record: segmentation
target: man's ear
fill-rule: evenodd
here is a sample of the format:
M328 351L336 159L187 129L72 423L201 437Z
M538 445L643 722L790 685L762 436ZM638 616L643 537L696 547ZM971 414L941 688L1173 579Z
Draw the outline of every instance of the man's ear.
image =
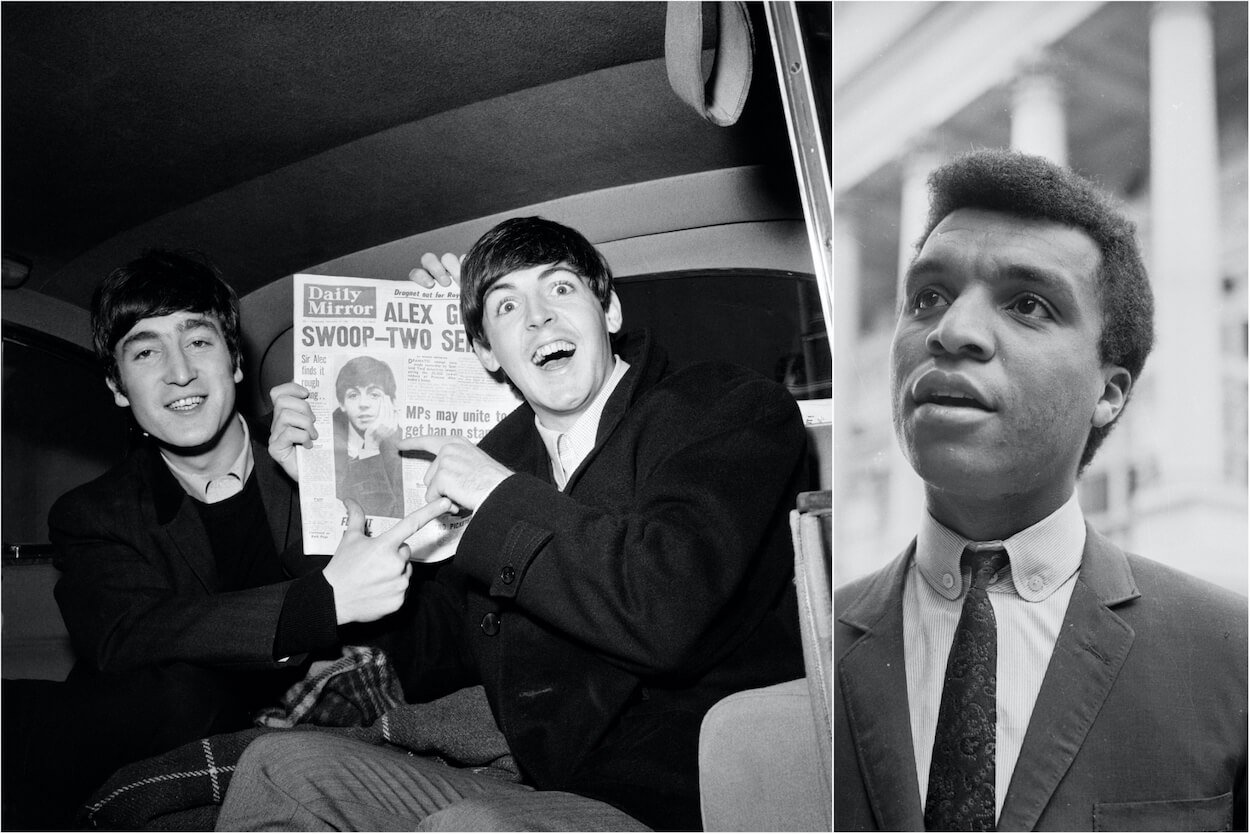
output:
M236 385L242 382L243 378L243 373L240 366L236 365L236 367L233 376L234 381Z
M1127 401L1133 382L1131 374L1124 368L1117 366L1107 366L1104 370L1104 390L1095 407L1091 420L1093 427L1100 428L1110 425L1122 411Z
M612 334L619 332L623 323L623 313L620 302L615 290L611 290L610 294L608 306L605 311L605 316L608 332Z
M479 360L489 373L493 373L497 372L501 366L490 348L478 340L474 340L472 344L473 349Z
M120 387L118 383L111 378L106 378L106 383L111 392L113 393L115 404L120 407L129 407L130 403L124 392Z

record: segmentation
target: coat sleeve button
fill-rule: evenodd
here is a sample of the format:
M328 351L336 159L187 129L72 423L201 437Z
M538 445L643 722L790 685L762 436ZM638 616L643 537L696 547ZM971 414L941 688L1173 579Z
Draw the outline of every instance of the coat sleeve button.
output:
M516 571L510 564L502 568L500 572L500 578L503 583L509 585L514 582L516 575Z

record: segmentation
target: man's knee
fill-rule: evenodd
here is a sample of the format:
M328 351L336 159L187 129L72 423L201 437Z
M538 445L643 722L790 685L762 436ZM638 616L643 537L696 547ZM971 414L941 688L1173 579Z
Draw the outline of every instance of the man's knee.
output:
M295 729L265 733L250 742L238 760L232 781L250 781L274 787L295 799L319 799L348 783L355 784L352 763L357 761L351 741L331 733Z
M237 762L216 824L217 830L236 831L271 830L329 830L333 828L311 811L307 803L320 796L315 776L305 772L306 756L323 756L320 734L295 730L276 732L260 735L247 746Z
M308 755L317 755L320 738L316 733L296 731L279 731L260 735L248 744L237 762L233 779L238 780L242 778L260 780L271 783L286 780L303 780L298 763Z

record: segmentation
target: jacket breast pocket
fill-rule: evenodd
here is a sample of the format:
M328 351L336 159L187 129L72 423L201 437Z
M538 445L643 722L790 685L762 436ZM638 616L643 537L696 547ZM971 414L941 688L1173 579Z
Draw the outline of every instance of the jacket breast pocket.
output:
M1137 802L1095 803L1093 813L1093 830L1099 831L1231 831L1233 819L1233 793L1229 792L1215 797L1194 799Z

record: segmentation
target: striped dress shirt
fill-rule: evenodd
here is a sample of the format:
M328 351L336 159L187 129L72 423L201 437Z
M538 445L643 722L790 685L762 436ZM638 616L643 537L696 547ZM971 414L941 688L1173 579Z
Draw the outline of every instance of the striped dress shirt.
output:
M997 624L996 818L1001 810L1023 740L1076 580L1085 541L1084 517L1075 494L1049 517L1003 541L1011 563L993 579L988 589ZM915 557L907 571L903 608L905 663L914 752L922 807L926 799L931 758L947 660L971 576L960 568L961 554L969 541L925 514L917 539Z

